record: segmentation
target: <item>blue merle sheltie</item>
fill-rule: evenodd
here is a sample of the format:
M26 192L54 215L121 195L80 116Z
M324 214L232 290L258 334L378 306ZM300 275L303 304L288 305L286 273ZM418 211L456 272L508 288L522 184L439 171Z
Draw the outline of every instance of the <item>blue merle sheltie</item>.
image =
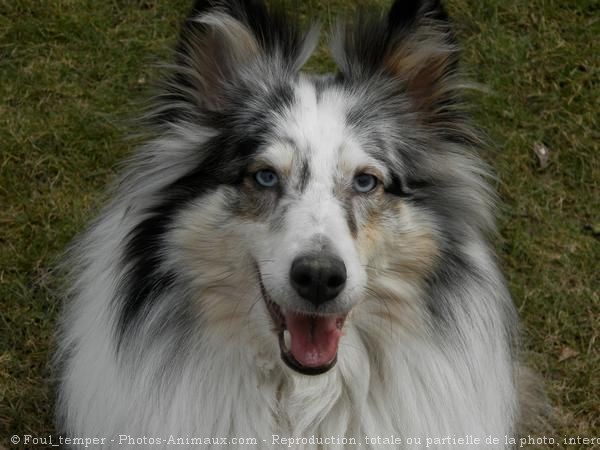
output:
M338 70L322 76L300 71L319 41L318 26L303 26L261 0L199 0L184 23L175 53L144 123L151 134L127 164L101 214L72 246L67 259L69 286L59 334L59 385L57 414L60 430L68 435L104 438L104 448L123 448L153 438L153 448L168 446L165 439L213 438L214 448L235 448L255 439L259 448L282 448L278 436L290 437L293 448L346 448L353 442L365 448L379 448L384 436L396 448L508 448L505 437L516 433L529 406L518 355L518 318L489 241L494 232L494 195L487 167L477 155L481 141L463 106L465 82L458 68L458 47L447 15L439 0L396 0L385 14L364 14L333 27L329 47Z

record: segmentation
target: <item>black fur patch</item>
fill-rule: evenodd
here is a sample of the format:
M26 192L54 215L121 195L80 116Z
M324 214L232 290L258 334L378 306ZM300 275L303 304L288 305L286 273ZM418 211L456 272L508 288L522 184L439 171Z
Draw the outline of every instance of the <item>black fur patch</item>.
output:
M121 310L119 333L121 337L128 330L139 314L147 310L158 296L174 282L176 275L172 273L164 273L160 269L163 258L164 236L168 230L176 213L192 200L211 191L222 185L238 185L248 159L255 153L259 146L259 141L252 139L217 138L208 144L210 148L208 158L184 176L166 188L160 196L164 199L149 211L149 216L135 227L129 237L122 263L128 271L126 276L122 281L124 298L120 300Z

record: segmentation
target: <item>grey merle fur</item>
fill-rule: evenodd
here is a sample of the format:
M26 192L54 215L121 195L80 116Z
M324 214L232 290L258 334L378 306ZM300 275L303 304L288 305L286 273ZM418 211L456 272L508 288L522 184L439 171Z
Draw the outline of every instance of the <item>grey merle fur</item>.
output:
M195 87L188 70L175 70L163 84L165 90L158 96L159 106L150 121L155 125L176 122L189 122L210 127L218 133L198 153L198 165L162 191L160 201L148 211L148 215L130 234L123 259L128 271L122 282L124 297L121 301L119 333L121 337L140 320L164 290L172 285L177 274L160 272L163 236L176 213L192 200L222 185L239 185L246 165L270 131L272 117L294 102L291 84L298 75L290 69L301 51L305 36L298 25L282 13L269 11L262 1L197 1L184 25L176 53L176 67L187 69L194 39L202 39L206 26L193 20L198 15L214 8L224 11L248 26L259 42L266 58L283 57L287 62L271 80L272 85L268 97L254 90L253 79L233 77L235 82L221 85L222 108L215 110L194 102L187 93ZM435 294L445 285L459 282L466 273L476 277L477 268L467 267L457 248L469 237L469 228L480 223L480 233L487 233L485 219L478 217L478 211L466 211L463 199L456 192L458 180L431 172L428 162L437 151L415 121L405 89L405 81L386 73L384 59L393 46L398 45L419 26L419 20L426 17L448 32L447 40L454 44L446 13L439 1L414 1L395 2L388 16L364 15L350 28L344 31L343 57L338 56L340 71L337 76L315 77L313 82L322 90L335 86L364 98L347 115L347 122L368 136L373 145L373 155L395 169L392 182L386 188L387 195L400 196L427 210L436 217L444 237L440 244L442 257L438 265L440 269L429 276L430 301L428 305L434 320L451 320L452 306L443 304L444 296ZM437 112L448 120L463 122L466 117L461 109L452 107L460 104L459 95L443 97ZM435 138L442 141L475 144L472 135L457 127L438 134ZM407 132L401 143L372 126L383 121ZM447 74L456 71L456 54L446 68ZM348 210L348 226L356 233L356 222ZM300 183L306 184L310 175L308 163Z

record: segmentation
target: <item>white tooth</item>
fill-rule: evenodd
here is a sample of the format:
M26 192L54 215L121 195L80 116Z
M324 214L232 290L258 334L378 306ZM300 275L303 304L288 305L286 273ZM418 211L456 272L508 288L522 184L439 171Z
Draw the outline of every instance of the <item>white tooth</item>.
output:
M286 349L287 350L291 349L291 335L289 331L288 330L284 330L284 342Z

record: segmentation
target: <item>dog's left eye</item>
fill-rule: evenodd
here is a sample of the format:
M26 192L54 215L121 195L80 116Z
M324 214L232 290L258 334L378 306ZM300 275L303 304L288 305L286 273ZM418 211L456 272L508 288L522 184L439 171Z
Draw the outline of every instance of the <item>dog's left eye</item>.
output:
M356 176L353 181L353 186L354 190L360 193L367 193L375 189L378 183L378 179L374 176L369 174L364 173Z
M279 178L277 174L271 170L266 169L257 171L254 176L255 180L259 185L263 187L270 188L274 187L279 183Z

